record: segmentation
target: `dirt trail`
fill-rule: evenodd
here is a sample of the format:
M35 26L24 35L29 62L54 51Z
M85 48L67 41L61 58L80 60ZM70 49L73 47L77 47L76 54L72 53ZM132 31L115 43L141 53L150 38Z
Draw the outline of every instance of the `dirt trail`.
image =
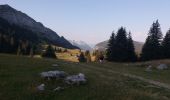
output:
M94 66L90 65L80 64L81 66L86 67L89 69L92 69L100 72L103 71L116 74L123 75L123 76L131 78L140 80L154 85L160 87L170 90L170 84L168 84L156 81L149 79L147 79L143 77L139 76L126 73L123 73L119 72L104 68Z
M107 71L108 72L122 75L126 77L137 79L139 79L140 80L154 85L160 87L167 89L169 89L170 91L170 84L168 84L156 81L149 79L147 79L143 77L139 76L126 73L123 73L111 70L103 68L99 68L98 66L98 69Z
M165 88L170 90L170 85L165 83L160 82L149 79L144 78L139 76L128 74L123 74L121 75L126 76L132 78L138 79L151 84L161 87Z

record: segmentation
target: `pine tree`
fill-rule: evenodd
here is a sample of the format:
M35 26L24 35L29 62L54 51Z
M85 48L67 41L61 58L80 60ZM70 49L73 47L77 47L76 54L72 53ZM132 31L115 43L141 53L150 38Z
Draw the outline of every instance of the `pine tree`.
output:
M18 46L17 53L18 56L21 55L21 50L20 46Z
M2 46L3 42L2 35L0 32L0 54L2 51Z
M161 45L160 43L162 38L162 34L159 22L158 23L158 19L157 21L153 23L148 34L148 36L144 45L142 49L141 58L141 60L147 60L160 59L161 57Z
M52 46L51 45L47 45L49 46L47 47L45 53L42 54L42 57L53 58L57 58L54 50Z
M128 52L128 60L133 62L136 61L137 61L137 56L135 52L135 48L134 45L131 34L129 31L128 38L128 43L127 41L128 45L128 48L127 46Z
M34 54L33 46L30 50L30 57L33 58Z
M88 49L85 53L85 55L87 62L91 62L91 56L89 51Z
M110 38L108 43L108 47L106 51L106 59L109 61L114 61L115 57L114 56L115 50L114 52L115 48L114 49L115 45L115 33L113 31L112 34Z
M81 52L78 58L79 62L86 62L86 59L83 52Z
M166 34L163 40L162 45L163 58L170 58L170 29L169 29Z
M116 57L115 61L121 62L126 61L128 61L128 54L127 45L128 47L127 33L125 28L122 27L118 30L115 40L114 55L115 59Z

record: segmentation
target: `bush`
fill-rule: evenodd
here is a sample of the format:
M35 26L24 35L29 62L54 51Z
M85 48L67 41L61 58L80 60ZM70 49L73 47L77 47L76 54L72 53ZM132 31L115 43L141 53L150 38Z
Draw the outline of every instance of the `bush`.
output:
M42 55L42 57L53 58L57 58L55 52L55 51L50 44L46 49L46 50Z
M86 59L83 53L84 52L81 52L78 58L79 62L86 62Z

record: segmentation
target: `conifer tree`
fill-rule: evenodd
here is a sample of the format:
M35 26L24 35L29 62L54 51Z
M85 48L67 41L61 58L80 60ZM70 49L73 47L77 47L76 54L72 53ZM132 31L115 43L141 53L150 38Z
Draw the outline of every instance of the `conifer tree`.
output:
M57 58L54 50L52 46L51 45L47 45L49 46L47 47L45 53L43 53L42 57L43 55L43 57L52 58Z
M81 52L78 58L79 62L86 62L86 59L83 52Z
M114 61L115 59L114 54L115 56L114 52L115 54L115 47L114 49L115 45L115 33L113 31L112 34L110 38L108 43L108 47L106 51L106 59L109 61Z
M0 53L2 52L2 48L3 40L2 42L3 38L2 40L2 34L0 32Z
M18 46L17 53L18 56L21 55L21 50L20 46Z
M162 34L159 22L158 23L158 19L157 21L153 23L148 34L148 36L144 45L142 49L141 58L141 60L147 60L160 59L161 57L161 45L160 43L162 38Z
M114 60L120 62L124 61L128 61L128 54L127 45L128 47L127 33L125 28L121 27L120 30L119 28L115 39L115 44L114 51L115 49L114 53L115 55L113 56L117 59Z
M162 48L163 58L170 58L170 29L169 29L166 34L163 40L162 44Z
M128 45L127 47L128 51L128 60L133 62L136 61L137 61L137 56L135 52L135 49L132 37L130 32L129 31L128 38L128 43L127 41Z
M87 62L91 62L91 56L89 51L88 49L85 53L85 55Z
M33 58L34 54L33 46L30 50L30 57Z

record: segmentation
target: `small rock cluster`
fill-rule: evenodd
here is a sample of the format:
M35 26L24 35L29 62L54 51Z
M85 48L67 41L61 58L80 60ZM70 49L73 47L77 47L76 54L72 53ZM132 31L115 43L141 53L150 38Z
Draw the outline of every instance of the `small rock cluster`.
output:
M56 70L54 71L49 71L40 73L40 76L45 79L51 80L58 79L63 79L63 82L67 84L68 85L78 85L85 84L87 81L85 75L82 73L80 73L76 75L68 75L66 72L62 71ZM42 91L46 90L45 89L45 84L39 84L41 85L37 86L37 90ZM59 91L64 89L64 87L61 87L59 86L52 91Z
M164 70L168 69L168 66L165 64L159 64L161 65L157 66L157 69L160 70Z
M150 64L146 69L145 71L149 72L152 71L152 66Z
M42 84L38 86L37 85L37 90L42 91L44 91L45 87L44 89L45 85L46 84Z
M159 70L167 70L168 68L169 67L165 64L161 64L157 66L156 69ZM152 71L153 68L154 70L154 67L150 65L144 70L148 72Z
M60 71L57 70L53 71L49 71L40 73L40 76L43 78L47 78L48 80L53 79L59 78L63 78L67 75L66 74L64 71Z
M80 73L77 75L75 75L69 76L65 78L65 82L70 85L77 84L77 85L84 84L86 83L86 79L84 74Z

